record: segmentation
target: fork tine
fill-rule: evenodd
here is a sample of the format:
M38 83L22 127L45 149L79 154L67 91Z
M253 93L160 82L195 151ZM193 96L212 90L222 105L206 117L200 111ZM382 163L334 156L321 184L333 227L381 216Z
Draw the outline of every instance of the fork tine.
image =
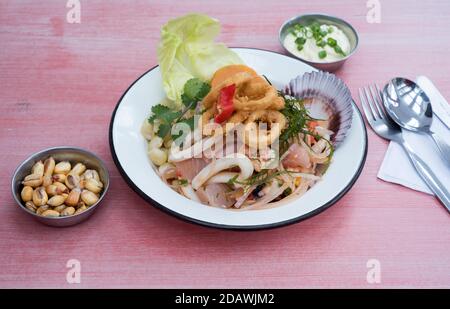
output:
M383 98L382 98L380 89L379 88L378 84L375 84L376 91L377 95L378 98L381 103L383 102ZM384 108L383 108L384 106L381 107L382 118L388 119L389 121L389 118L386 113ZM381 105L383 105L382 103Z
M369 123L371 123L371 121L375 120L375 119L371 111L368 106L365 98L364 97L363 91L362 88L359 88L359 94L362 107L366 118Z
M382 119L384 118L383 115L384 107L381 105L383 105L382 100L379 100L379 97L374 94L376 93L373 93L374 97L374 99L373 101L375 106L379 113L379 117ZM370 87L371 89L372 91L372 87Z
M377 95L373 85L369 85L368 88L375 104L377 110L380 117L380 118L384 118L383 107L381 106L382 101L379 95Z
M376 104L370 93L370 91L369 87L364 87L363 90L364 90L363 92L364 94L371 111L372 111L373 116L374 120L377 120L379 118L380 118L376 110L376 108L374 105Z

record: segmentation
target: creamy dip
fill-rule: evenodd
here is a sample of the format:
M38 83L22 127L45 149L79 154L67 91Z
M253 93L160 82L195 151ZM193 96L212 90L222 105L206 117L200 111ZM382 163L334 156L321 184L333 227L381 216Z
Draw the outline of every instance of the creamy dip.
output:
M303 26L298 24L292 27L286 36L284 42L284 46L293 54L298 57L308 61L324 63L336 61L342 59L351 52L351 47L349 39L341 29L333 25L319 24L316 23L310 26Z

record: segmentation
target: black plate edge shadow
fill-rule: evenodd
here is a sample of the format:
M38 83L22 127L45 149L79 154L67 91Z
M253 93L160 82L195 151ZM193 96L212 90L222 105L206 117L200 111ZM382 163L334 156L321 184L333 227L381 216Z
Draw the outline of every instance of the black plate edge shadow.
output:
M113 141L113 126L116 113L124 97L133 86L144 76L158 67L158 64L144 73L131 84L121 96L113 111L109 127L109 142L111 154L114 162L120 173L130 188L134 191L143 199L154 207L183 221L188 223L195 224L211 228L226 230L245 231L253 231L277 228L286 226L297 223L317 215L330 207L340 200L353 186L359 177L362 171L366 161L368 149L368 138L365 123L361 113L354 101L353 104L357 111L356 113L363 123L365 150L357 171L354 176L344 189L340 192L332 199L320 207L306 214L287 220L275 223L267 224L246 226L232 225L226 225L208 222L189 217L176 212L155 201L138 188L128 176L120 163L116 154ZM277 52L258 48L242 47L232 47L235 48L259 50L273 53L299 61L299 60Z

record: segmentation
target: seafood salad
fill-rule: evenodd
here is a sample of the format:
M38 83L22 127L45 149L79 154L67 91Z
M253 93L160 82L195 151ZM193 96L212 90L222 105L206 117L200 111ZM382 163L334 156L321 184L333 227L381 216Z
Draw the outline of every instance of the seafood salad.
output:
M351 115L348 111L347 89L334 75L321 72L308 73L293 80L283 89L277 89L269 79L244 64L233 51L213 41L218 32L218 22L204 15L192 14L171 21L162 28L162 37L158 55L166 99L151 108L151 113L142 125L141 132L148 143L148 156L163 181L175 191L190 199L206 205L234 209L257 209L276 206L289 199L299 197L321 179L332 160L334 150L345 135ZM199 62L209 66L200 71L196 68ZM196 55L195 49L202 50L201 55ZM206 61L209 56L212 60Z

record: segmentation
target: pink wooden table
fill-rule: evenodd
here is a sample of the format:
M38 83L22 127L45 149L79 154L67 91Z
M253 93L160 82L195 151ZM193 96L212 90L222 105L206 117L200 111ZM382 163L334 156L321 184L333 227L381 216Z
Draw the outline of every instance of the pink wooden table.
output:
M336 205L312 219L280 229L254 232L233 232L210 229L182 222L146 204L123 181L112 161L108 144L108 127L112 111L124 90L142 73L156 64L156 50L160 26L170 18L192 11L204 12L221 20L223 29L220 39L228 45L252 47L281 51L277 38L278 29L284 20L301 13L322 12L342 17L354 25L360 36L360 49L338 74L345 80L355 96L358 88L370 82L382 83L391 77L400 75L412 78L420 74L428 75L446 97L450 98L449 50L450 4L449 0L431 1L381 1L381 24L368 24L366 0L342 1L113 1L81 0L81 24L71 24L66 21L66 1L5 1L0 3L0 287L250 287L254 288L345 287L450 287L450 217L433 197L378 180L376 174L388 144L369 131L369 151L365 168L352 190ZM10 179L16 166L30 154L45 148L64 144L75 145L94 151L107 162L112 177L110 192L102 208L88 221L72 228L58 229L47 227L32 220L16 207L10 193ZM76 258L81 264L81 284L69 284L66 280L66 262ZM371 284L366 280L368 259L378 259L381 267L381 284Z

